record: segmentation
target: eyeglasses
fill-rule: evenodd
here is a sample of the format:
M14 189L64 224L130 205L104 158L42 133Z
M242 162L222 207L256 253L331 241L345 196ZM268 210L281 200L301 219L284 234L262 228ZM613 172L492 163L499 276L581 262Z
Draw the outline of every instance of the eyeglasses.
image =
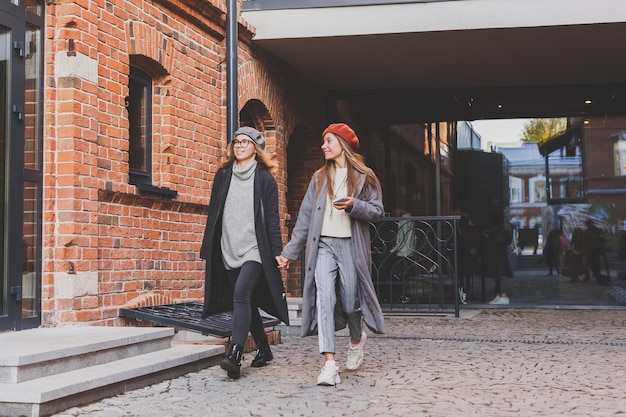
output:
M246 148L252 141L247 139L242 139L244 140L234 140L233 143L233 147L237 147L238 146L242 148Z

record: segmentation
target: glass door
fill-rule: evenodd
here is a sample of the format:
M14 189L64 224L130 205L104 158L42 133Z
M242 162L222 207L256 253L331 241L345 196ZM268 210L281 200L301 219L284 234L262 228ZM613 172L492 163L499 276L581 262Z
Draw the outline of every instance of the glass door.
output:
M42 55L43 51L42 42L42 31L37 25L27 21L25 33L25 47L23 55L25 63L24 108L22 131L23 131L21 154L23 161L23 181L19 183L22 200L22 261L19 267L21 278L21 315L20 319L22 328L29 328L36 327L40 324L41 310L41 271L42 177L42 139L43 135L42 116ZM37 15L30 15L36 18L40 16L41 8L33 7L26 7L30 11L38 11ZM27 2L27 5L37 6L37 2Z
M11 120L11 75L12 65L11 36L12 32L9 28L0 24L0 236L2 236L0 243L0 330L15 328L15 322L16 306L15 297L11 297L11 291L15 291L15 282L9 278L9 274L7 262L8 257L9 239L6 228L8 223L8 214L10 210L8 206L7 191L8 180L7 151L10 135Z
M42 118L42 46L43 6L36 0L0 0L0 237L0 330L20 330L39 326L41 322L41 258L42 140L43 135Z
M8 316L8 281L5 273L5 225L6 221L5 210L5 206L6 160L5 152L8 135L8 121L9 113L8 109L9 95L10 49L10 31L6 28L0 25L0 234L3 238L0 244L0 271L2 271L2 278L0 282L0 317L4 317Z

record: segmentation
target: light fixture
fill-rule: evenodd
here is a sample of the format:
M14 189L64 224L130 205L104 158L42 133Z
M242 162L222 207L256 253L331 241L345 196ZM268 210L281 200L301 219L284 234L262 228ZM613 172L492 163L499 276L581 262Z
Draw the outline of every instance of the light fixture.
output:
M591 104L592 102L592 100L588 99L583 102L586 104Z
M585 120L582 122L586 125L590 123L590 121L586 119L587 120Z

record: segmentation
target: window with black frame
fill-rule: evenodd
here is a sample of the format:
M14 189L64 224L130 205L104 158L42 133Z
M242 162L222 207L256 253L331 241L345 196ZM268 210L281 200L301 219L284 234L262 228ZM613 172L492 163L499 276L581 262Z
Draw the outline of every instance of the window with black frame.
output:
M151 170L152 172L152 79L149 74L136 67L131 66L129 81L129 94L127 98L126 103L129 121L129 182L132 184L150 184L152 179Z

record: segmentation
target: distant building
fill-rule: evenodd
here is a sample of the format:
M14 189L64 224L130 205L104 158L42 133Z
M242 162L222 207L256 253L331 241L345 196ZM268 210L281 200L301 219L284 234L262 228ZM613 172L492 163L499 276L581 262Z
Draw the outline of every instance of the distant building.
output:
M458 121L457 124L457 149L461 150L470 149L478 150L482 149L482 139L480 134L475 130L470 122L464 121Z
M550 154L548 162L548 173L550 180L550 192L548 197L548 189L546 185L546 162L544 156L542 156L536 143L524 143L521 147L497 148L496 151L503 154L510 164L509 184L510 194L510 202L509 213L511 222L520 228L543 228L542 211L548 204L548 199L562 199L571 197L572 191L581 185L581 169L582 159L579 151L573 156L568 156L563 152L555 152Z

